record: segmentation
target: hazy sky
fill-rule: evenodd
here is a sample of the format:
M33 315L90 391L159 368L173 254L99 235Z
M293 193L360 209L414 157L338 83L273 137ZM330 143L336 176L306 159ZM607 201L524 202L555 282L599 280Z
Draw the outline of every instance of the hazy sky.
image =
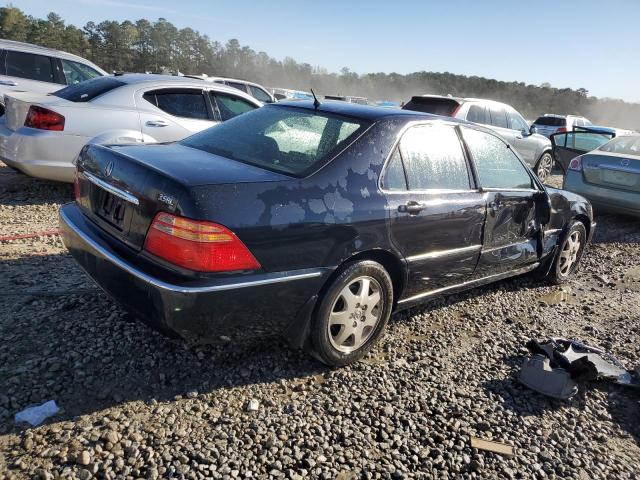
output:
M235 38L257 51L263 50L279 60L289 55L299 61L336 71L345 66L358 73L385 72L443 71L537 84L548 82L557 87L587 88L592 95L640 101L638 52L640 47L640 0L581 1L515 0L364 1L268 0L263 1L191 0L11 0L13 5L34 16L43 17L50 11L58 13L69 23L82 26L89 21L166 18L180 28L188 26L222 42Z

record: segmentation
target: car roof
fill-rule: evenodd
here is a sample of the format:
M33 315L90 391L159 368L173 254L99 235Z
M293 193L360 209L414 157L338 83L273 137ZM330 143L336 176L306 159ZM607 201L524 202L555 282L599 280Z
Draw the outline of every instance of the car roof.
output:
M186 77L203 80L209 82L225 81L239 83L256 86L264 88L263 86L255 82L250 81L241 79L237 79L228 77L210 76L207 76L203 75L184 75Z
M102 72L106 74L106 72L95 64L80 56L63 51L28 43L10 40L0 39L0 49L4 49L36 54L52 56L65 59L78 61L98 68Z
M467 102L474 103L485 103L492 104L510 108L513 109L511 105L501 102L493 100L487 99L468 97L461 97L445 95L427 94L423 95L417 95L412 97L412 99L427 98L433 98L446 99L458 102L460 105Z
M435 115L409 110L405 110L398 108L385 108L341 101L326 100L321 102L318 108L316 109L313 101L304 99L296 100L283 100L271 105L277 107L293 107L322 112L343 115L364 120L373 121L395 117L410 120L422 120L426 119L437 120L444 120L448 122L467 124L470 123L463 120Z

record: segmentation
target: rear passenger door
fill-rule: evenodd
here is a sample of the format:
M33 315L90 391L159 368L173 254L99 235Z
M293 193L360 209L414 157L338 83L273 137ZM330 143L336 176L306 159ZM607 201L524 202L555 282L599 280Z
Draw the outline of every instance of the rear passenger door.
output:
M148 135L158 142L170 142L180 140L192 134L210 127L214 124L214 115L209 102L203 90L194 88L166 88L144 92L141 101L143 107L140 112L141 127L143 134Z
M490 133L462 126L463 137L473 160L477 174L478 182L487 202L487 212L480 258L476 272L476 276L482 277L516 269L537 261L538 255L539 227L536 217L536 195L539 191L529 171L512 150L502 139Z
M485 214L485 202L475 186L459 136L459 130L452 125L421 124L412 127L405 131L389 159L381 181L381 186L387 200L390 216L391 241L407 261L409 275L406 293L409 297L461 282L473 274L481 247L481 237Z

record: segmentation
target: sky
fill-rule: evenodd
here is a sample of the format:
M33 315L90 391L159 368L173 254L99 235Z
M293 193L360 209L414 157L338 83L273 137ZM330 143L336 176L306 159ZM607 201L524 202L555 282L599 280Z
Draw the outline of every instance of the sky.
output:
M166 18L179 28L190 27L222 43L236 37L241 43L278 59L288 57L336 72L345 66L357 73L382 72L408 73L422 70L480 76L506 81L517 81L538 85L546 81L555 87L586 88L592 95L640 102L638 49L640 45L640 0L554 0L420 0L340 0L232 0L48 0L11 0L11 4L36 17L44 17L50 10L58 13L66 22L81 27L89 21Z

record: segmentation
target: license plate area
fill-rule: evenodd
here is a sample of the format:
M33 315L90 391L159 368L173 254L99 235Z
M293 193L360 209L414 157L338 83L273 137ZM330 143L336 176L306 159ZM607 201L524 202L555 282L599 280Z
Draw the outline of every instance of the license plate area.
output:
M602 172L602 178L604 182L615 185L626 187L631 187L635 186L638 182L638 174L631 173L613 170L603 169Z
M124 231L124 224L127 207L127 202L121 198L114 195L104 190L100 189L98 193L95 212L96 215L120 231Z

